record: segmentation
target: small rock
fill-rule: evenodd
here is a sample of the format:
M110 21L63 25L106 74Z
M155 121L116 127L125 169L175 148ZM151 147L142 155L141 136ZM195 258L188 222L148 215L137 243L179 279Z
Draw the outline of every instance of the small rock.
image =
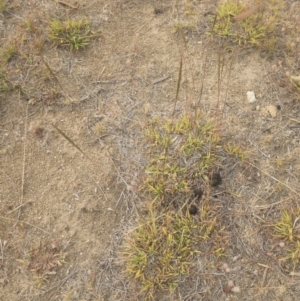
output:
M247 91L246 96L247 94L247 99L249 103L253 103L257 101L257 99L256 99L254 91Z
M260 114L259 115L263 117L265 117L272 116L270 117L275 118L277 114L278 111L276 106L272 105L270 105L265 107L260 110Z
M234 284L232 280L229 280L227 285L233 287L234 287Z
M225 262L222 266L223 269L225 270L229 268L228 264L226 263Z
M30 99L29 99L28 103L29 105L33 105L37 102L36 99L32 98Z
M230 293L234 287L233 281L229 280L228 282L223 288L224 293Z
M164 12L163 8L159 7L155 7L154 10L154 12L157 16L159 14L163 14Z
M272 105L268 105L270 106L266 106L266 109L273 119L274 118L275 118L277 114L277 110L276 106Z
M242 256L239 254L233 257L233 262L234 262L241 258Z
M236 293L240 293L241 291L239 287L233 287L231 290L231 292Z

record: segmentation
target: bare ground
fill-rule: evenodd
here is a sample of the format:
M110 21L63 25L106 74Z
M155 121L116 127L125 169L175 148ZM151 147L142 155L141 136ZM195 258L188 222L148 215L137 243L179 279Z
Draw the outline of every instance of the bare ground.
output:
M220 119L217 123L223 140L237 143L253 158L251 166L225 156L221 161L223 184L215 203L218 208L229 238L225 256L218 263L209 255L196 261L192 276L182 281L174 296L161 292L155 300L298 300L300 294L297 276L290 276L290 267L279 261L282 251L278 243L266 230L265 224L279 217L280 209L299 205L299 143L300 103L285 76L286 71L296 74L300 69L298 40L287 62L280 51L270 58L253 49L243 49L236 55L225 53L222 85L219 90L217 60L220 47L206 35L212 21L210 13L215 13L216 5L215 1L172 1L164 3L157 1L77 1L78 7L73 3L74 8L59 1L34 1L28 2L12 1L11 8L0 16L1 44L17 39L27 51L12 58L7 68L10 81L23 88L24 92L14 90L1 95L0 112L0 274L0 300L141 300L136 283L126 277L119 251L127 232L136 225L136 218L146 207L136 189L149 158L142 143L144 125L154 117L167 117L172 111L176 90L180 58L183 57L183 79L177 113L192 110L198 105L206 115L214 116L217 107ZM101 32L84 51L73 52L53 46L46 38L47 19L65 17L90 19L92 28ZM291 0L283 16L290 21L299 17L300 4ZM242 292L235 294L224 294L223 286L231 279ZM43 46L38 54L34 54L34 41L40 30L43 34ZM250 90L255 91L258 101L252 105L246 101L246 92ZM185 44L175 25L179 22L186 23ZM54 71L60 84L48 75L41 56ZM30 19L39 29L31 34L23 23ZM85 155L61 135L53 125L60 129L78 145ZM269 105L277 107L276 116L272 117L262 109ZM190 5L197 14L193 16L185 12ZM30 37L21 40L24 32ZM195 21L196 29L189 28Z

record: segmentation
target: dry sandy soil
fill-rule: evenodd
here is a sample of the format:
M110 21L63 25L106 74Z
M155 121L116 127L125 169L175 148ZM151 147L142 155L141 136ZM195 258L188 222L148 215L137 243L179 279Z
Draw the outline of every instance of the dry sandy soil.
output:
M207 254L205 260L195 262L196 273L181 282L174 295L161 291L154 300L299 300L300 296L298 266L294 270L295 276L290 275L291 267L278 259L284 256L283 243L269 235L264 224L280 218L282 208L294 208L299 203L300 153L300 98L289 84L286 73L296 74L300 72L300 39L294 41L289 53L279 50L270 56L251 47L241 48L236 53L222 52L223 67L222 84L218 86L218 55L220 48L218 40L212 40L208 34L218 2L209 0L145 1L111 0L71 1L10 1L10 8L0 15L0 36L2 45L17 40L20 50L5 67L10 83L22 88L1 94L0 114L0 300L111 300L143 300L143 295L138 295L138 284L126 276L119 251L127 232L136 225L136 211L143 212L145 205L135 188L149 159L142 144L144 126L154 117L163 118L171 114L176 91L180 61L183 57L182 83L176 113L192 110L198 105L205 114L212 116L218 111L218 126L223 140L235 142L251 156L253 165L244 165L225 156L221 161L223 182L219 197L216 201L228 234L226 256L217 262ZM73 51L53 45L47 37L47 19L62 19L71 18L88 18L91 22L91 29L100 32L83 51ZM299 21L300 1L287 1L288 5L283 12L286 28L282 29L283 34ZM241 292L226 294L223 288L231 279ZM248 103L245 93L254 90L258 102ZM80 147L82 153L53 126L60 129ZM185 42L175 26L182 23ZM276 108L272 117L266 108L271 105ZM49 65L56 75L52 77L43 60ZM30 31L27 25L29 21L34 28Z

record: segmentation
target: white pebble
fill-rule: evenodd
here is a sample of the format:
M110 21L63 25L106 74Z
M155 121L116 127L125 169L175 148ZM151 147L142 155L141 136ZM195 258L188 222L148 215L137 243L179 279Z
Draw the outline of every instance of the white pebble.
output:
M233 287L231 290L231 292L236 293L240 293L241 291L239 287Z
M258 100L256 99L254 91L247 91L246 96L247 94L247 99L249 103L253 103Z

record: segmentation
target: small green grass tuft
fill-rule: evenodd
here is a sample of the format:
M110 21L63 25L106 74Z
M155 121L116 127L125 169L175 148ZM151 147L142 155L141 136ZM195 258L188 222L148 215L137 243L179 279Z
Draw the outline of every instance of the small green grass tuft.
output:
M294 269L299 265L300 261L300 229L299 225L300 217L300 210L298 209L294 210L290 209L291 210L284 210L281 212L281 216L280 220L273 223L274 232L274 236L281 239L285 241L286 243L285 251L286 255L283 259L282 257L281 260L286 261L290 261L292 264Z
M0 70L0 95L4 92L8 90L7 80L5 74L3 70Z
M6 70L0 69L0 96L1 96L6 92L13 90L15 87L11 84L7 78L5 71Z
M270 0L263 4L257 6L257 10L251 11L251 6L249 7L244 6L240 1L229 0L218 6L217 13L214 23L213 32L222 37L229 38L231 41L240 45L253 45L269 52L274 51L277 40L275 28L280 20L280 12L284 6L284 2L280 0ZM236 16L241 16L241 17L235 20Z
M281 213L281 220L275 223L274 222L275 233L276 231L276 236L282 239L287 240L291 242L294 240L293 235L293 219L292 214L287 211L288 210L283 210Z
M91 39L98 35L90 30L90 22L87 20L75 20L69 19L64 22L58 20L54 20L50 21L50 27L49 29L50 33L50 37L58 46L68 47L72 50L77 50L85 48L89 43Z
M17 49L15 45L11 44L8 45L3 48L0 48L0 67L4 67L13 57L16 53L17 55Z
M4 0L0 0L0 13L2 13L8 9L8 6L6 1Z
M238 158L242 161L249 159L249 157L246 152L246 151L243 150L238 144L234 143L227 143L224 147L225 150L229 155L234 156Z
M184 18L183 20L179 20L179 19L174 23L174 27L176 32L179 33L183 31L186 32L191 32L196 31L198 27L199 17L199 13L197 10L197 5L195 5L194 1L187 0L183 2L183 14Z

